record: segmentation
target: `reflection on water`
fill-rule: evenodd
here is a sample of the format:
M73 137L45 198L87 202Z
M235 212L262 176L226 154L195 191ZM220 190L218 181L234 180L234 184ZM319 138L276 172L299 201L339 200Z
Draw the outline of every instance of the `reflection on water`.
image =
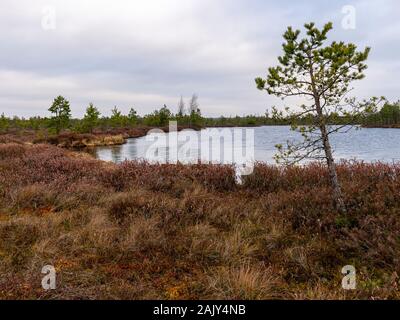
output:
M358 130L354 128L345 133L335 134L331 136L331 140L334 150L336 159L350 159L363 160L369 162L381 161L384 162L395 162L400 161L400 129L365 128ZM275 163L273 157L276 152L275 144L284 144L288 140L294 139L298 138L298 134L291 131L288 126L266 126L254 128L254 160L271 163ZM123 145L107 147L98 147L92 153L99 159L108 161L119 162L126 160L142 159L149 160L146 152L153 142L144 137L138 138L128 139L127 143ZM199 144L191 144L188 149L192 157L198 157L199 153ZM165 148L158 151L168 155L169 149Z
M140 153L140 141L142 138L136 139L128 139L126 144L122 145L109 146L105 146L97 147L88 151L98 159L107 161L111 161L117 163L127 160L140 159L140 154L144 154L146 150L144 149Z

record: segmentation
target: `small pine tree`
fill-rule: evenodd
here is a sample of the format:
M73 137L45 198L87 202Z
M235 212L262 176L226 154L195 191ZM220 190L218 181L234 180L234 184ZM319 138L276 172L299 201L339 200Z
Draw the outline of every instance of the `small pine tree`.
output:
M53 115L50 120L49 124L51 129L52 129L58 134L59 134L61 130L68 127L71 116L70 104L68 100L61 96L58 96L58 97L54 99L52 106L48 109Z
M131 108L128 114L128 121L131 126L133 126L137 124L138 118L136 110L133 108Z
M164 126L168 124L168 122L170 119L172 115L171 112L165 104L164 104L163 108L160 109L158 114L159 118L159 124L160 126Z
M100 113L98 109L92 104L94 103L90 103L86 110L86 114L84 116L83 121L83 125L84 131L92 133L94 129L98 124Z
M0 130L3 131L7 131L9 127L9 120L4 114L3 112L0 118Z
M368 47L361 51L357 51L357 46L351 43L337 42L326 44L328 32L332 29L332 23L328 23L321 29L316 28L314 23L305 24L306 34L305 38L299 38L300 30L293 30L290 26L283 36L285 41L283 45L283 55L278 58L279 65L275 67L270 67L266 78L256 78L257 88L283 99L289 97L297 96L306 99L309 103L300 106L300 111L287 108L292 129L299 132L304 140L300 142L288 142L287 148L277 144L280 153L275 158L291 163L300 161L307 158L312 159L322 159L326 161L333 192L333 197L340 212L345 213L346 209L338 177L330 140L331 135L345 128L346 124L334 127L329 126L333 118L343 117L349 119L356 119L365 114L376 104L377 99L356 103L355 99L347 97L351 82L363 79L364 75L363 71L367 68L366 61L370 51ZM300 120L306 116L310 123L306 125L300 125ZM275 111L275 116L282 117Z
M123 124L123 117L121 111L120 112L116 106L111 110L112 114L110 118L111 126L114 127L121 127Z

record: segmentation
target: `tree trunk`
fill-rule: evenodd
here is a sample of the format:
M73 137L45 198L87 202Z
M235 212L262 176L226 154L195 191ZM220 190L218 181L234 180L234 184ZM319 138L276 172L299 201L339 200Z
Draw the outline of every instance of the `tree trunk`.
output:
M322 137L323 145L326 157L329 174L331 184L334 190L333 194L336 206L336 207L342 214L346 214L346 209L342 194L341 188L338 180L336 168L333 157L330 143L325 124L322 124L320 127Z
M321 136L326 157L330 180L331 184L333 188L333 195L336 207L342 214L346 214L346 209L337 175L336 168L333 157L332 152L331 146L329 140L329 136L326 127L326 120L324 116L320 101L320 96L318 93L316 88L312 64L311 54L309 54L310 64L310 71L311 83L315 105L318 116L318 125L321 132Z

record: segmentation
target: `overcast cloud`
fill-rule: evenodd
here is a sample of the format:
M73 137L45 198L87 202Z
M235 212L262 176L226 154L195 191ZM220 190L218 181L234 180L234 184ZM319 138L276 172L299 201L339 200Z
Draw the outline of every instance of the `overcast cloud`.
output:
M85 0L55 1L2 0L0 14L0 114L24 116L44 115L55 96L61 94L70 100L74 116L81 116L89 102L93 102L106 115L115 104L126 113L132 106L142 115L167 104L174 113L181 94L188 99L192 93L197 92L203 114L208 116L260 114L273 105L283 106L282 102L256 89L253 78L265 75L267 67L275 65L281 50L282 34L288 25L299 28L306 22L313 21L320 25L330 20L335 24L330 39L356 43L361 48L368 45L372 48L365 79L355 84L354 94L362 98L374 95L384 95L392 100L400 99L398 82L400 42L400 2L396 0L376 1L334 1L192 0ZM341 9L346 4L356 8L356 29L344 30L341 24L344 15ZM47 7L55 8L57 28L48 30L42 27Z

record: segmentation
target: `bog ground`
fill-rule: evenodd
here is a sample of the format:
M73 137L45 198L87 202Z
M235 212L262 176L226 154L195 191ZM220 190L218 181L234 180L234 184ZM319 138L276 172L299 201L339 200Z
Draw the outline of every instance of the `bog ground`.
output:
M399 298L398 277L400 270L400 165L349 163L338 167L348 212L345 217L334 210L326 168L314 163L304 168L296 167L280 168L259 164L241 187L234 184L234 170L228 166L194 165L152 165L144 163L128 162L118 165L95 160L89 157L47 145L30 145L7 143L0 145L0 298L5 299L70 299L74 298L135 299L193 299L216 298L241 299L362 298ZM341 267L354 264L357 271L357 290L347 291L341 288ZM41 286L41 267L53 264L57 272L57 290L44 291Z

